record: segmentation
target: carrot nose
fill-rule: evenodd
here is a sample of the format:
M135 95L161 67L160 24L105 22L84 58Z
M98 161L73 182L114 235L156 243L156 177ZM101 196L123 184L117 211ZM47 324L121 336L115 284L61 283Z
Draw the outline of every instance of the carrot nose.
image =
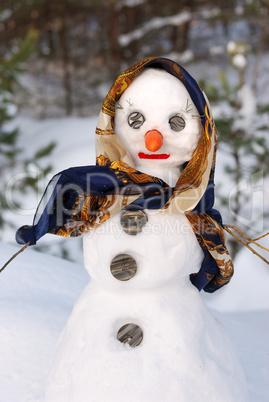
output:
M145 135L145 145L148 150L152 152L155 152L160 149L163 143L163 137L161 133L159 131L155 130L149 130Z

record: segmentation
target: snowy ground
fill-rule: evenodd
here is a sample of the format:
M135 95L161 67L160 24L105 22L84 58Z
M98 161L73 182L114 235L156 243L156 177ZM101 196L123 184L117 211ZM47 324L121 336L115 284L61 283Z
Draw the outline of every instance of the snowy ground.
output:
M76 264L37 252L28 249L15 260L11 264L1 275L0 282L0 353L1 357L0 364L1 402L30 402L42 400L47 373L56 343L75 302L89 280L88 275L82 265ZM213 310L213 314L221 321L228 331L235 344L248 381L251 401L264 402L268 401L269 385L269 347L268 343L269 323L269 307L265 289L269 284L269 274L256 260L256 265L253 271L253 277L242 273L242 283L236 280L232 293L234 297L232 301L227 287L226 297L222 294L224 301L216 303L217 310ZM0 260L1 266L18 248L0 242ZM245 256L243 251L237 265L239 272L244 269ZM264 309L260 300L259 309L251 307L249 292L255 306L255 299L264 300ZM211 300L210 305L214 305L214 300L218 295L210 295ZM251 282L255 276L255 283ZM232 309L233 303L236 307Z
M0 318L1 322L0 333L0 402L26 402L42 400L46 376L56 343L76 300L90 279L83 267L81 239L65 239L77 264L28 249L15 260L0 276ZM229 286L212 295L206 295L205 299L214 314L227 329L237 347L240 359L246 374L252 402L264 402L268 400L269 388L269 348L268 344L269 322L269 300L268 296L269 276L268 267L247 250L243 250L235 262L235 276ZM94 131L97 118L81 119L77 118L57 119L49 119L42 122L20 116L14 123L21 128L23 145L26 154L45 145L52 140L56 140L59 144L51 156L53 163L53 174L71 166L93 164L95 160L93 147ZM0 247L0 267L19 248L9 244L14 241L14 232L10 229ZM30 224L38 199L28 199L28 209L12 215L18 227L24 224ZM47 239L41 240L44 244L55 242L56 237L48 234Z

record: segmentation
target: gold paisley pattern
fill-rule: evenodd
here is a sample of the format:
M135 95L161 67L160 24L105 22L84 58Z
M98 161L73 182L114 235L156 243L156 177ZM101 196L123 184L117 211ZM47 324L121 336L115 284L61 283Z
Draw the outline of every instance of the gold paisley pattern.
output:
M183 187L183 191L189 188L197 188L201 183L203 174L204 174L207 168L208 162L207 157L211 147L211 136L209 133L209 126L210 128L210 133L212 133L212 127L208 120L206 122L205 129L202 130L202 135L198 145L190 161L187 166L182 173L176 185L175 196L179 193ZM205 109L205 113L208 118L208 109L206 104Z
M95 134L102 135L115 135L115 132L111 129L101 130L103 129L97 128L96 128L95 132L97 133Z
M100 166L105 166L111 162L109 159L110 158L107 158L103 155L101 155L96 158L96 163Z
M109 219L111 215L109 210L114 205L116 196L114 195L99 197L101 196L88 196L83 200L83 204L81 208L81 220L76 222L75 218L71 219L59 230L57 234L62 236L69 237L76 237L88 231L97 227L102 223L108 219Z
M185 214L191 224L193 229L197 236L200 245L204 246L212 256L215 260L219 268L219 273L215 275L213 281L213 285L217 287L223 286L223 285L228 283L233 276L234 270L233 264L228 251L225 244L226 244L224 231L220 225L216 223L213 219L206 214ZM212 237L220 239L220 244L216 244L212 241Z
M118 103L122 94L129 86L137 75L147 67L161 67L186 84L187 78L185 78L183 69L173 61L161 58L148 58L129 68L118 77L105 98L99 118L96 130L96 150L97 154L96 163L100 166L107 166L126 187L122 194L106 196L102 195L95 196L88 194L78 198L74 206L74 212L69 222L60 229L57 234L64 236L76 236L96 227L140 196L132 188L131 184L159 183L163 186L163 182L159 179L137 171L130 156L113 130L116 107L121 107ZM210 111L210 107L207 99L204 94L205 102L204 113L200 116L202 123L202 135L195 152L180 176L170 198L163 208L165 212L173 211L173 206L179 199L201 247L207 250L217 263L219 270L217 274L213 274L205 270L204 275L213 287L218 288L229 282L233 274L233 265L225 244L225 236L222 227L206 214L193 214L189 213L196 206L206 190L209 180L213 183L218 134ZM77 218L79 209L81 213L81 219ZM194 201L187 201L194 198ZM200 273L192 275L196 276Z
M124 163L120 161L115 161L110 164L110 169L114 171L117 177L123 181L126 184L130 183L130 180L137 184L138 184L153 182L162 184L162 181L156 177L150 176L148 174L142 173Z

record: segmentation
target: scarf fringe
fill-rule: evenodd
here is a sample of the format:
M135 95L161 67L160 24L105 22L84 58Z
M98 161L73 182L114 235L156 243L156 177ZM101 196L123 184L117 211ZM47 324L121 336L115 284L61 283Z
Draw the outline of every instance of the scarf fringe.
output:
M256 255L261 259L267 264L269 265L269 261L251 247L250 244L253 244L266 251L269 253L269 249L266 248L259 244L257 241L269 235L269 232L255 239L252 239L247 236L243 233L236 227L232 225L223 225L224 230L225 230L233 237L238 241L248 248L252 253ZM241 238L238 236L240 234Z

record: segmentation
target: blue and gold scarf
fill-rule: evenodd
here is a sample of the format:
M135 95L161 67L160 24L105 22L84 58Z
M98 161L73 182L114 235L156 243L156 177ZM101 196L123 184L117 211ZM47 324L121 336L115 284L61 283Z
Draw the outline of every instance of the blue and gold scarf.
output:
M229 282L233 274L233 265L225 244L225 237L220 214L214 208L214 176L217 141L217 132L206 96L195 80L179 64L164 58L149 58L134 65L119 76L105 98L96 129L96 165L70 168L54 176L47 187L35 214L33 226L23 226L17 231L16 240L20 244L34 245L41 237L47 233L68 237L75 237L95 228L123 209L133 208L148 209L160 209L164 212L185 212L204 254L204 260L198 273L191 275L191 281L199 290L203 289L208 292L213 292ZM199 113L202 130L202 136L190 161L186 164L174 188L170 187L162 180L136 170L131 157L114 131L114 122L115 112L120 97L140 72L149 67L163 69L177 78L184 84Z

